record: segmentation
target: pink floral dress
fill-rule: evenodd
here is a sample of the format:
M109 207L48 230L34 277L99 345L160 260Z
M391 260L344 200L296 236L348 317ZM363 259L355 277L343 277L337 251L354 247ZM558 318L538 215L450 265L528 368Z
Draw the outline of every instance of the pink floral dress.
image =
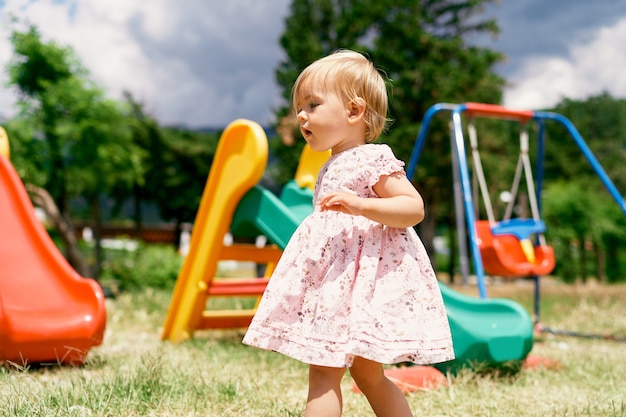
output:
M350 367L355 355L386 364L404 362L427 364L447 361L454 358L450 330L442 298L433 269L423 245L414 230L388 227L363 217L331 211L320 211L316 205L314 211L302 222L287 245L263 296L255 316L244 338L243 343L283 354L309 364L333 367ZM403 171L404 163L396 158L388 145L366 144L331 156L319 173L314 199L333 191L351 191L363 197L378 198L372 188L382 176Z

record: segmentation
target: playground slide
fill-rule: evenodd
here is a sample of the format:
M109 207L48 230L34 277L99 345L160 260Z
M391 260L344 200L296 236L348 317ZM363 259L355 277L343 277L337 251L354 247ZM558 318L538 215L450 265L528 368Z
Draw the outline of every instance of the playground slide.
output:
M291 236L305 216L301 208L293 209L271 192L257 185L251 188L240 201L235 211L231 224L231 233L235 236L254 237L260 235L264 235L272 242L282 249L286 246ZM308 207L312 212L312 205L309 198Z
M289 208L290 212L296 216L301 221L310 214L312 213L313 209L312 201L313 199L313 191L306 187L299 186L296 180L289 181L283 188L280 195L280 200Z
M163 328L162 338L177 343L192 337L195 330L203 328L227 327L233 324L230 318L236 318L238 325L252 318L254 311L218 311L209 318L206 308L207 299L216 286L214 278L219 260L224 259L224 237L231 226L233 214L243 196L256 184L260 181L267 164L268 152L268 143L264 130L258 123L244 119L237 119L227 126L220 138L195 220L188 253L179 273Z
M246 237L253 237L262 233L283 250L291 235L297 227L313 210L313 190L317 177L318 172L330 156L330 151L322 152L313 151L307 143L303 149L294 179L286 183L282 190L279 198L269 191L264 189L257 185L244 196L237 207L232 224L231 231L234 235L241 234Z
M0 156L0 361L11 361L18 364L50 362L62 364L82 364L91 347L101 344L105 327L106 316L103 291L95 281L79 276L60 253L34 213L34 209L19 177L7 157Z
M456 359L450 362L436 365L442 371L455 371L464 367L472 368L483 365L492 366L509 362L521 362L526 358L533 346L533 324L528 312L520 305L512 300L502 299L483 299L467 296L455 291L440 283L441 289L451 329Z

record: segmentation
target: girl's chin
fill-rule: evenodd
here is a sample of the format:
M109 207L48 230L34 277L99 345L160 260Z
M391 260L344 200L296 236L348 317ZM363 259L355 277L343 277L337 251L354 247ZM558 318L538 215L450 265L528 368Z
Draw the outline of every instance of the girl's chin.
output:
M325 147L315 146L317 145L309 141L307 141L307 142L312 150L318 152L323 152L327 150L329 149Z

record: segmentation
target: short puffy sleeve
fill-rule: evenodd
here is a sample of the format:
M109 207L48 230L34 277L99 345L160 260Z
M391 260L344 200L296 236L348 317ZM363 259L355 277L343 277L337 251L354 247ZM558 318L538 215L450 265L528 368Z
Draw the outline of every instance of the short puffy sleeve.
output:
M385 144L378 144L369 148L368 151L372 154L368 156L366 170L367 181L370 188L374 186L379 181L381 176L390 175L397 172L401 172L405 175L404 166L404 162L396 158L391 148Z

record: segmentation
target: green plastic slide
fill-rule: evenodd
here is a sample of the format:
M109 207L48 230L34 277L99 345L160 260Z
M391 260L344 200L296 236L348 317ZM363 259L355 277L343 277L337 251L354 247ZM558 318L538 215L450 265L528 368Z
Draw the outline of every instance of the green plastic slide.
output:
M508 363L513 365L517 362L521 363L532 349L533 343L533 326L531 318L523 306L511 300L505 299L483 299L467 296L455 291L440 283L442 293L451 329L456 360L436 365L440 370L445 371L455 372L462 368L493 367Z
M313 200L313 192L308 188L299 186L295 180L288 181L283 188L280 195L280 200L289 208L290 212L302 221L307 216L313 211L312 198Z
M282 249L284 249L295 230L304 218L292 210L272 192L257 185L252 188L242 197L235 211L231 224L231 232L233 236L244 237L253 237L264 235L272 242Z

